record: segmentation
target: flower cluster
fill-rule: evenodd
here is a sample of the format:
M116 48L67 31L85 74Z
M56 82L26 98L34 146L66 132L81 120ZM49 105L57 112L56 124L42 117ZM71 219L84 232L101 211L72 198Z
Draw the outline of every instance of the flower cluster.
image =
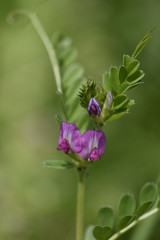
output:
M105 150L106 140L104 132L100 130L90 130L86 131L82 136L81 133L75 124L64 122L62 122L61 125L59 137L59 144L57 148L57 150L62 151L66 153L76 153L78 154L80 158L90 161L99 160L100 158L103 154Z

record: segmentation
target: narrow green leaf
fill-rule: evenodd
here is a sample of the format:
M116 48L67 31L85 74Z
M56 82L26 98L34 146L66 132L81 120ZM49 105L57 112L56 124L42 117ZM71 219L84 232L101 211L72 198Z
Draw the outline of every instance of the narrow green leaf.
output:
M88 226L85 232L85 235L84 240L95 240L94 236L93 235L93 231L94 227L95 226L91 225L89 226Z
M111 86L110 77L109 73L104 73L106 74L103 74L102 82L103 84L103 88L108 92L110 89L111 91Z
M124 108L124 109L117 110L110 118L106 119L106 123L110 122L117 119L121 117L129 112L129 109L128 108Z
M120 201L119 208L119 218L122 219L123 217L132 215L135 211L136 207L136 203L134 195L128 193L128 194L123 195Z
M78 98L76 99L71 103L73 104L68 104L67 108L68 106L68 118L69 120L72 116L73 118L73 116L75 112L78 113L80 109L79 102Z
M151 37L152 37L152 33L154 29L154 28L150 30L141 40L136 47L136 48L133 53L132 55L132 59L135 59L143 49L146 45Z
M57 49L59 49L63 50L70 47L72 43L72 42L71 38L68 37L57 31L55 32L54 32L51 38L51 40L53 44L57 51Z
M76 63L72 64L65 70L63 77L63 83L65 86L65 87L69 85L69 83L70 85L72 81L77 81L75 80L79 79L83 77L84 70L82 66Z
M136 215L136 219L137 219L152 208L153 204L152 200L151 202L146 202L139 207L137 209L135 215Z
M77 97L79 90L80 86L81 88L82 78L78 79L77 80L72 82L72 85L71 83L69 88L69 85L65 91L67 100L68 98L72 98L74 95L74 99L75 97L78 101L78 95Z
M143 81L139 80L139 81L133 84L126 82L126 81L122 84L120 89L120 93L124 94L125 92L129 91L134 88L135 88L141 84L143 84Z
M114 100L114 108L117 109L121 108L127 101L127 99L126 95L121 94L121 95L116 96Z
M83 74L84 74L84 70L82 66L77 63L73 62L76 60L77 56L77 51L76 49L72 47L72 43L71 39L63 35L64 34L56 33L58 34L54 34L53 42L55 49L57 58L59 63L60 71L62 78L62 86L65 94L60 98L61 100L62 110L65 117L68 122L73 122L77 124L77 116L81 116L80 111L82 110L80 105L79 104L78 95L77 97L78 90L84 79ZM83 122L81 122L81 128L84 129L86 128L86 123L87 118L83 118L84 114L82 113ZM79 113L78 115L76 114Z
M121 66L119 70L119 77L120 83L123 83L126 79L128 74L127 70L125 66Z
M140 71L137 71L129 77L127 78L127 82L131 83L132 84L136 83L137 82L143 78L144 76L144 74L142 70L138 70Z
M111 236L112 232L112 230L108 227L103 227L97 226L93 229L93 233L94 237L98 240L106 240Z
M120 87L119 93L123 94L124 93L128 90L129 85L130 84L126 81L122 83Z
M155 201L158 195L158 191L157 187L155 183L146 183L142 188L140 192L140 203L141 205L147 202L150 202Z
M143 84L143 81L139 80L138 82L133 84L129 86L128 87L125 91L125 92L128 91L133 90L131 89L135 88L140 85Z
M118 232L119 231L124 228L128 226L131 222L132 219L134 219L133 216L127 216L123 217L118 223L116 228Z
M71 38L68 37L63 35L63 33L62 35L60 32L59 37L57 45L57 48L61 49L65 49L71 46L72 42Z
M157 205L158 208L160 208L160 199Z
M97 216L97 225L102 226L107 226L111 228L112 229L114 225L114 213L112 208L110 207L104 207L100 208L100 209Z
M118 91L120 86L119 77L119 69L116 67L111 67L110 70L110 75L111 89L113 96L114 94L115 96Z
M46 167L57 169L65 169L74 168L75 166L74 164L68 161L62 160L47 160L43 162L45 168Z
M131 100L127 100L127 101L123 106L123 107L128 108L136 103L135 102L133 99L129 99Z
M123 63L126 68L129 64L131 60L130 56L126 55L124 55L123 58Z
M60 59L62 61L63 67L66 67L71 64L76 60L78 53L76 49L72 48L68 49L66 49L66 51L61 54Z
M135 73L138 68L140 64L138 60L132 60L126 68L128 72L128 77L132 75L134 73Z

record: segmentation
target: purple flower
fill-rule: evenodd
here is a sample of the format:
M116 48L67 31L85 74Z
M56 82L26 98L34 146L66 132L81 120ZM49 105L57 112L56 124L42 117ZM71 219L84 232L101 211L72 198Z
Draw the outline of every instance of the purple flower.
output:
M109 108L111 104L112 100L112 97L110 89L107 94L107 99L108 101L107 108Z
M91 117L91 115L98 116L96 115L100 116L101 114L101 109L97 101L92 97L89 102L88 107L88 112Z
M104 132L100 130L87 130L82 136L82 149L78 154L80 157L86 160L92 161L97 160L101 159L100 158L103 154L105 150L106 139L105 136Z
M61 125L59 136L59 144L57 148L57 150L62 151L66 152L64 153L72 152L77 153L81 151L82 145L81 133L75 124L64 122L62 122Z

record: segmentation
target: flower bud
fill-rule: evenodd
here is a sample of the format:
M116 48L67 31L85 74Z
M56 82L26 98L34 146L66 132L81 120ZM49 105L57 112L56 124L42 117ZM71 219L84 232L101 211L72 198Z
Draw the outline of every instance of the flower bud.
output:
M100 116L101 114L101 110L100 106L96 100L92 97L89 102L88 107L88 112L90 116L92 115L96 116Z

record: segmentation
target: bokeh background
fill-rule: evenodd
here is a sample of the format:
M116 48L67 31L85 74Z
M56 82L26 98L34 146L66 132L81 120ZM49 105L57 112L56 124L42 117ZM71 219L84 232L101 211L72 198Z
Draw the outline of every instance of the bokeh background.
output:
M105 156L90 169L89 176L86 180L85 211L85 227L89 224L94 224L98 208L102 205L112 205L116 211L119 199L124 192L133 192L138 196L139 189L147 181L157 181L160 171L160 62L160 2L156 0L118 0L88 0L84 1L70 0L50 0L46 1L34 0L0 0L0 7L0 239L5 240L69 240L74 239L76 192L76 173L72 170L54 170L41 167L43 160L52 159L63 159L64 155L56 151L59 127L55 119L56 113L59 109L55 83L50 63L44 46L29 21L22 20L22 24L11 26L6 21L6 17L9 12L17 8L27 8L35 10L50 37L57 30L71 37L74 45L79 50L79 62L85 67L85 77L91 76L100 81L103 72L109 69L110 65L121 65L123 53L131 54L139 41L152 27L157 27L150 42L138 58L145 73L144 84L128 94L136 100L136 104L128 115L109 124L105 129L107 140ZM146 221L122 237L123 239L140 240L160 240L160 214Z

